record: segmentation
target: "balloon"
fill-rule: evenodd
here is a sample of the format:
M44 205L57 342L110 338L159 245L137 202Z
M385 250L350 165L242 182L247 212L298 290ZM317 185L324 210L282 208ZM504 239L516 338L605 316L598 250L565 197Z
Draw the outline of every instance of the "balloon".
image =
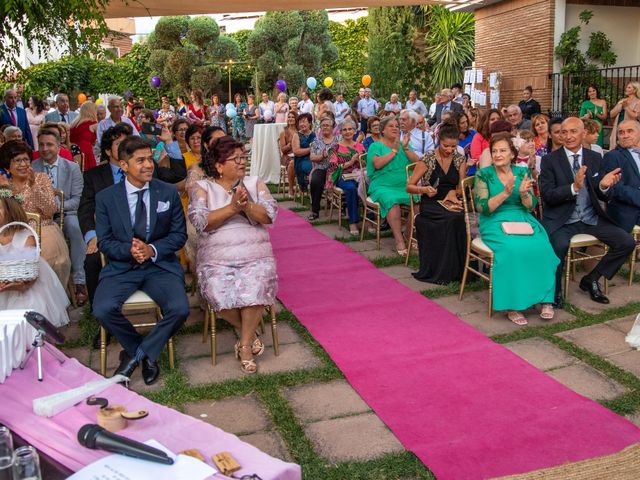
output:
M285 91L287 86L285 81L283 80L279 80L276 82L276 86L277 88L280 92L284 92Z
M124 95L122 96L127 97L131 96L132 92L131 90L127 90L124 94ZM156 78L158 77L153 77Z
M227 110L231 108L234 108L235 110L235 105L232 103L228 103L225 105L225 109L227 109Z
M371 76L367 74L362 77L362 83L364 87L368 87L371 84L372 80Z
M96 98L95 104L98 105L102 104L104 103L102 99L98 98L97 100Z
M333 79L330 77L326 77L323 82L325 87L330 88L333 84Z
M159 88L161 84L161 79L157 76L155 76L151 78L150 82L151 86L155 89Z
M78 103L82 104L82 103L86 102L87 98L85 94L83 93L79 93L77 97Z
M272 122L270 121L274 118L273 117L271 110L266 110L264 114L264 121L267 122Z
M231 106L233 107L231 108L226 109L226 116L232 119L236 117L237 116L237 112L235 108L235 107Z
M317 84L317 80L313 77L308 77L306 81L306 83L307 87L311 90L313 90L316 88Z

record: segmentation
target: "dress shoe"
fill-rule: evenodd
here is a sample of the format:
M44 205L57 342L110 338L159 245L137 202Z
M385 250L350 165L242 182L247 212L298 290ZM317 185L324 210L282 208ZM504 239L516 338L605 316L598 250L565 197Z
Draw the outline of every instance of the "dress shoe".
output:
M128 355L126 351L122 350L119 356L120 363L118 367L114 372L114 376L120 374L130 378L133 373L138 365L138 361Z
M152 361L146 357L142 360L142 374L145 385L150 385L156 382L159 376L160 370L159 366L157 361Z
M84 306L88 298L87 290L85 285L81 284L76 284L75 287L75 293L76 303L78 307Z
M97 333L94 337L92 341L92 345L93 349L98 350L100 349L100 339L101 341L100 335L100 331L99 329ZM106 340L106 345L108 346L112 338L112 335L108 332L107 331Z
M597 280L591 280L586 277L583 277L580 282L579 287L582 290L589 293L592 301L603 304L610 304L609 300L602 292L599 284Z
M556 309L563 309L564 307L564 301L562 296L561 294L557 296L556 296L553 303L553 308Z

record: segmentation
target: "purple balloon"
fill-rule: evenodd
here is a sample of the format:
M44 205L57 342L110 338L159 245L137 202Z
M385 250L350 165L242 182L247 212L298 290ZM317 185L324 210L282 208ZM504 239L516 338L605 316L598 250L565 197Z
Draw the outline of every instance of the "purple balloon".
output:
M276 82L276 86L277 88L280 92L284 92L285 91L287 86L285 81L283 80L279 80Z
M131 96L132 92L131 90L127 90L124 94L124 97L128 97Z
M156 89L160 87L161 83L161 79L157 76L153 76L155 77L152 77L150 82L152 87Z

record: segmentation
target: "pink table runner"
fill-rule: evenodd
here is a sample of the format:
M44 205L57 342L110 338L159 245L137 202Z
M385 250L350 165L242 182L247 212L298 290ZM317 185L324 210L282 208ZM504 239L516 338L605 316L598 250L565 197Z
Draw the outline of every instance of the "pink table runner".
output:
M43 350L44 379L41 383L37 381L35 357L30 360L24 371L15 370L0 388L0 421L31 444L75 472L109 453L98 450L91 450L80 446L77 440L77 432L84 424L96 422L96 407L81 403L50 418L34 415L32 407L33 399L77 387L101 377L74 359L68 359L62 366ZM266 454L236 437L218 428L164 406L155 403L116 384L98 395L109 399L110 403L121 404L131 410L148 410L151 414L145 419L129 422L129 427L118 433L141 442L154 438L174 452L196 447L206 458L223 451L229 451L243 467L235 476L258 474L262 479L293 480L301 479L301 470L298 465L282 461ZM227 478L218 474L215 478Z

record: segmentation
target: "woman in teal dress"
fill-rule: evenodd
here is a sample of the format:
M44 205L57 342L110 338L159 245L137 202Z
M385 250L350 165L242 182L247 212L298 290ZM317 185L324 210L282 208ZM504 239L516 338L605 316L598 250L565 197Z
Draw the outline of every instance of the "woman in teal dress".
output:
M479 228L482 240L494 252L493 277L493 309L507 311L507 318L518 325L526 325L527 321L521 311L542 303L541 319L551 320L554 314L553 305L555 290L555 274L559 261L554 252L544 228L531 214L537 203L532 188L534 183L527 168L512 165L517 153L509 133L502 133L492 136L490 147L493 164L478 171L475 176L475 203L480 216ZM533 235L504 234L502 222L525 222L533 228Z
M600 132L596 144L603 147L603 122L608 116L606 100L600 98L599 90L596 85L592 84L588 86L586 93L585 99L581 105L579 116L583 119L595 119L601 126Z
M391 115L383 118L380 122L381 140L370 145L367 155L367 174L369 178L368 196L374 201L380 203L381 216L385 217L391 228L395 241L397 253L403 256L407 254L406 244L402 233L400 205L410 205L410 196L406 191L407 180L406 175L406 166L419 160L418 155L414 153L409 144L410 136L406 135L401 143L400 136L399 123L395 116ZM407 222L407 232L411 232L413 219L409 218Z

